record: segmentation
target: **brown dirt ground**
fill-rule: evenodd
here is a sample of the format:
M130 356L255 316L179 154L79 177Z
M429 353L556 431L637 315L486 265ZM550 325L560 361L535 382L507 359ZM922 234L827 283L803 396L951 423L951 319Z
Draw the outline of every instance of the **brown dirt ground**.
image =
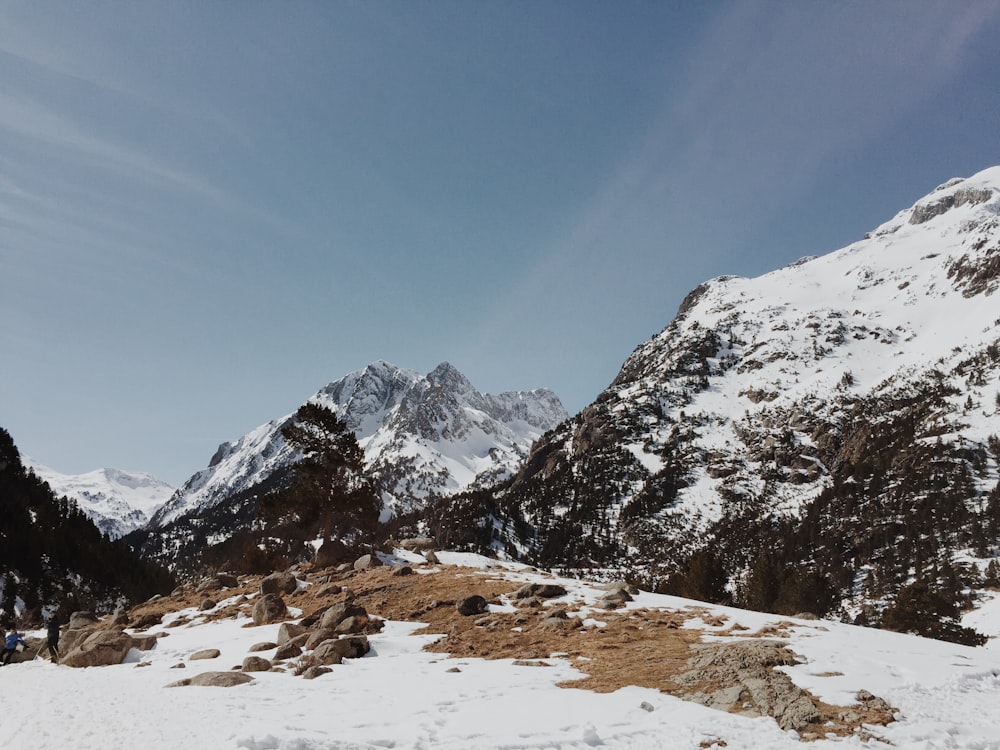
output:
M386 567L343 573L302 568L295 575L315 585L284 597L286 603L307 615L344 599L345 593L317 596L322 584L330 582L349 588L369 613L387 619L427 623L417 634L440 633L443 637L426 647L430 651L466 658L531 660L542 666L554 653L568 659L585 677L560 683L560 687L610 692L626 686L648 687L683 698L713 685L679 687L672 678L686 671L692 645L700 642L704 631L683 627L693 617L709 618L706 610L614 610L590 615L606 625L583 628L581 620L568 619L565 627L552 629L541 624L555 609L565 609L572 619L582 603L565 596L545 603L522 603L514 613L489 612L465 617L456 612L455 602L477 593L498 606L503 595L512 596L520 585L488 570L439 565L423 573L399 576ZM885 725L892 721L892 712L873 710L860 705L849 707L831 706L812 698L822 716L814 730L799 733L804 740L855 734L870 738L861 725ZM218 600L258 592L260 577L242 577L240 589L199 593L187 585L170 595L136 606L129 614L133 620L147 614L164 614L199 605L207 597ZM235 604L218 607L202 615L208 621L249 613L252 602L238 599ZM788 623L779 623L758 633L749 633L737 626L722 632L730 636L781 638ZM723 626L726 621L716 618L707 625ZM164 627L152 625L150 632Z

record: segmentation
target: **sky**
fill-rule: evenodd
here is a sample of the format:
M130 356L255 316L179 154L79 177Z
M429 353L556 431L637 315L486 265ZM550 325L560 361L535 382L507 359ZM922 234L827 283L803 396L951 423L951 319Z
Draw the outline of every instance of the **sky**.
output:
M24 453L64 474L107 466L150 473L178 485L207 464L217 445L294 410L322 386L379 358L423 373L448 360L485 393L551 387L572 414L585 407L612 381L630 351L669 324L686 292L723 273L752 276L845 246L944 182L1000 163L1000 2L809 2L390 2L65 2L0 0L0 421Z

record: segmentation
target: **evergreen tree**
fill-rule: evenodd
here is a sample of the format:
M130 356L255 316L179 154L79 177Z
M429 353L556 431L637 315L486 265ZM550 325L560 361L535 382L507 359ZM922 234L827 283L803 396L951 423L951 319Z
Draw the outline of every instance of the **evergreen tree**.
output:
M287 548L290 553L301 553L303 542L321 537L326 541L336 537L348 542L371 543L378 523L380 503L376 489L365 473L363 452L349 426L330 409L317 403L308 403L299 408L291 422L282 429L282 436L302 454L302 460L295 465L290 483L286 487L271 493L262 498L258 512L265 536L279 538L290 544Z

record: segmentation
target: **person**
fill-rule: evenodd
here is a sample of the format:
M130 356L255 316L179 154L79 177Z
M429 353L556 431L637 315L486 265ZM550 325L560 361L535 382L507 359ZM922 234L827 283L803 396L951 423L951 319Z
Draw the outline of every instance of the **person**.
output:
M51 614L47 621L47 646L52 661L55 662L59 659L59 654L58 647L60 635L60 630L58 622L54 614Z
M18 645L27 648L27 644L15 628L10 628L6 636L4 646L0 653L0 666L5 666L9 664L13 655L18 649Z

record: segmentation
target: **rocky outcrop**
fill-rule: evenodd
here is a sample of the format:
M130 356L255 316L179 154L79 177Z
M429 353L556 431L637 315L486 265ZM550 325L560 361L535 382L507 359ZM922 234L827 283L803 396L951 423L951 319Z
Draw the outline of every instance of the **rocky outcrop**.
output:
M692 689L685 698L719 710L754 716L772 716L783 729L799 730L820 718L820 714L813 701L806 692L794 684L788 675L773 668L797 663L795 656L780 643L763 640L752 640L732 643L696 645L687 670L675 679L678 684Z
M132 637L120 630L111 630L92 629L84 631L77 631L80 635L74 638L73 644L61 659L59 663L71 667L88 667L121 664L134 644Z

